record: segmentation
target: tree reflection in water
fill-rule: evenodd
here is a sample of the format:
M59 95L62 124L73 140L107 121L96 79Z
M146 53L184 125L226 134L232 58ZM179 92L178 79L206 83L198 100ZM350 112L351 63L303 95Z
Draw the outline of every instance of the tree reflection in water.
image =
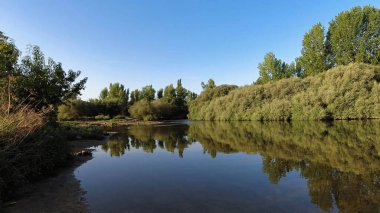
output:
M171 152L177 152L179 157L183 157L186 148L195 143L200 143L204 151L213 158L217 157L217 153L234 153L241 152L251 154L258 154L262 156L263 166L262 171L268 175L268 179L275 185L291 171L298 171L307 181L311 201L324 211L331 211L335 204L341 212L372 212L380 209L380 121L337 121L333 123L311 122L268 122L264 123L256 122L198 122L188 125L152 126L132 127L125 133L115 135L111 137L107 144L101 147L112 156L121 156L132 147L136 149L141 149L148 153L152 153L158 148Z

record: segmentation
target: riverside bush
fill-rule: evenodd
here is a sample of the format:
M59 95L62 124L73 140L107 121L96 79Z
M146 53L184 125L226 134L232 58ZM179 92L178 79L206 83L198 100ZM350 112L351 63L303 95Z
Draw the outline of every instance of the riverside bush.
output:
M380 118L380 66L356 63L344 66L339 66L317 75L304 78L299 78L295 77L261 85L251 85L233 89L224 85L203 91L189 106L189 119L196 120L315 120L338 119L357 119ZM219 93L219 91L224 89L229 92Z

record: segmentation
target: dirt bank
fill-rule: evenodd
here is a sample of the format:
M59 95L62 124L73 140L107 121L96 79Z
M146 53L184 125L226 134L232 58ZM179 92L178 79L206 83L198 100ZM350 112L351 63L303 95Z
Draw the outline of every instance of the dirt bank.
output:
M75 178L74 173L75 168L76 168L87 161L93 158L90 156L80 156L75 157L75 161L71 167L56 170L56 175L44 179L38 182L23 187L15 192L17 198L4 204L3 211L11 213L23 213L27 212L34 213L50 213L61 212L59 213L68 212L78 212L82 213L89 212L89 208L83 196L85 193L80 186L80 182ZM73 149L73 153L86 149L86 150L90 150L91 147L97 146L105 143L108 139L108 137L103 140L85 140L71 141L69 142Z

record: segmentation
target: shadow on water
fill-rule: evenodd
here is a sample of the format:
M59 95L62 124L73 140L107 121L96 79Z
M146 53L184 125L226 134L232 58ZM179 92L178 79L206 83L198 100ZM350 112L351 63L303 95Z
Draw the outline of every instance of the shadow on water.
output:
M180 158L186 158L186 149L196 143L201 144L203 151L213 158L217 158L219 153L236 153L259 154L262 158L262 172L266 174L272 184L277 184L292 171L298 172L302 178L307 179L307 187L311 202L317 205L321 210L330 211L335 208L343 212L371 212L380 210L380 121L337 121L333 123L311 122L296 122L288 123L270 122L266 123L254 122L197 122L186 125L172 125L132 127L123 133L112 136L107 143L100 148L114 157L126 156L131 148L143 150L148 153L153 153L157 150L164 150L168 152L177 153Z

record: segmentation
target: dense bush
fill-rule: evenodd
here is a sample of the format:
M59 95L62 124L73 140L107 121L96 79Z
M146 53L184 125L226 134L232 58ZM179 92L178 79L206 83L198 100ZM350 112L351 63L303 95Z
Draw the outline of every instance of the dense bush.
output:
M161 99L155 100L150 102L145 99L144 99L135 103L135 104L130 107L129 112L132 117L137 119L148 120L160 120L176 118L181 114L180 112L181 108L175 106L166 102L166 101ZM186 115L186 113L182 113L182 115Z
M122 111L122 105L117 102L108 101L108 102L97 100L84 101L79 99L70 99L63 104L58 107L58 120L63 121L68 121L79 120L86 119L84 120L92 119L96 119L95 116L102 115L106 115L109 117L113 117L119 115Z
M262 85L256 85L246 86L232 91L226 95L222 96L214 95L220 88L216 88L205 91L189 105L189 119L196 120L308 120L331 119L362 119L380 117L380 66L361 64L351 64L346 66L339 66L328 71L320 74L302 79L296 77Z

